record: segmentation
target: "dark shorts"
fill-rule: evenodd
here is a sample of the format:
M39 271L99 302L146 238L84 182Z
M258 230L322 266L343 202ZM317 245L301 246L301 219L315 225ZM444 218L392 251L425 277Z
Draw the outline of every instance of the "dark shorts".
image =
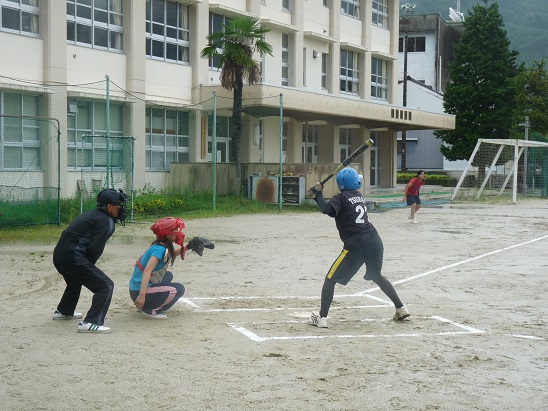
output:
M327 275L327 278L342 285L346 285L354 276L365 263L366 269L364 279L369 280L380 277L383 263L383 254L384 250L382 242L368 245L360 249L352 250L344 249L332 265Z
M407 194L406 198L407 200L407 205L410 206L414 204L420 205L421 203L420 197L418 194L416 195Z

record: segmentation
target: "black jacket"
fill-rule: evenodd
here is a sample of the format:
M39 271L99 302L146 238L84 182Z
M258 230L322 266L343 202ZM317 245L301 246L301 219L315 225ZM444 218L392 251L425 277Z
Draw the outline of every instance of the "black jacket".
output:
M115 230L115 224L113 219L105 212L101 210L92 210L84 213L77 217L63 232L54 250L53 257L53 261L55 265L67 265L96 263L99 258L102 254L107 241L113 234Z

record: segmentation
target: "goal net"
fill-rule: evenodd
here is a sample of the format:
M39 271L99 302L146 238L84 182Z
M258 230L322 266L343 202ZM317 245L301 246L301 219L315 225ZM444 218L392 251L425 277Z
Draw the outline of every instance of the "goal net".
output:
M479 139L466 167L461 176L452 196L452 200L464 200L484 198L490 196L508 196L515 204L518 195L546 197L548 189L548 143L526 140L504 139Z

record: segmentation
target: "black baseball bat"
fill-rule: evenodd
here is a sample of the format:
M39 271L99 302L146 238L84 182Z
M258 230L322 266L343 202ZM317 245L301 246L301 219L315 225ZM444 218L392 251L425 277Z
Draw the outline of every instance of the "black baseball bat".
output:
M375 143L372 139L368 139L367 141L352 153L334 170L325 178L320 182L321 186L323 187L327 181L328 181L341 170L347 166L358 156ZM307 198L309 193L313 193L310 188L307 192Z

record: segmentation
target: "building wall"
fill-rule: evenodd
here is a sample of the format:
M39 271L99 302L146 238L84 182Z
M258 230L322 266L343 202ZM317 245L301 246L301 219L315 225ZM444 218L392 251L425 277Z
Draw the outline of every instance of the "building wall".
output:
M302 131L305 124L319 124L318 161L337 163L339 159L338 131L340 126L351 126L360 130L352 144L357 147L372 129L382 129L382 143L378 146L383 164L380 186L395 185L395 152L396 132L403 127L452 128L455 118L417 110L410 121L390 116L390 107L399 107L397 85L398 2L389 2L388 22L385 27L373 26L371 22L372 1L361 1L359 18L341 15L341 0L332 0L329 8L316 1L290 1L290 11L282 9L280 0L183 0L190 8L190 62L184 63L170 62L145 56L145 1L123 0L123 50L108 50L67 41L67 4L60 1L40 2L40 30L38 34L16 33L0 28L0 91L41 96L41 116L56 118L60 123L59 159L56 145L43 142L41 171L1 170L3 182L53 186L60 180L62 197L69 197L78 194L81 171L71 166L68 156L69 103L82 100L101 103L123 104L123 134L134 138L135 190L150 185L159 190L170 185L170 166L162 170L152 170L147 167L146 113L152 109L188 111L189 137L187 158L189 162L210 161L203 151L206 140L204 119L213 111L212 98L214 90L218 94L217 116L230 117L232 105L231 94L220 88L219 70L209 67L208 60L200 58L200 52L207 44L210 12L231 17L238 15L258 15L263 26L272 30L264 37L273 46L273 56L266 55L262 85L247 87L252 91L245 102L249 107L256 98L260 109L246 112L243 117L242 144L242 162L279 161L279 95L284 97L284 120L288 125L287 162L301 162ZM340 48L355 52L359 62L359 94L347 94L340 91ZM371 99L371 56L386 60L387 95L385 100ZM290 35L289 60L289 86L281 86L281 50L282 32ZM254 137L254 130L260 119L264 123L262 159ZM326 85L322 87L322 54L328 55ZM367 172L369 160L363 156L361 166ZM56 172L60 164L61 176Z

